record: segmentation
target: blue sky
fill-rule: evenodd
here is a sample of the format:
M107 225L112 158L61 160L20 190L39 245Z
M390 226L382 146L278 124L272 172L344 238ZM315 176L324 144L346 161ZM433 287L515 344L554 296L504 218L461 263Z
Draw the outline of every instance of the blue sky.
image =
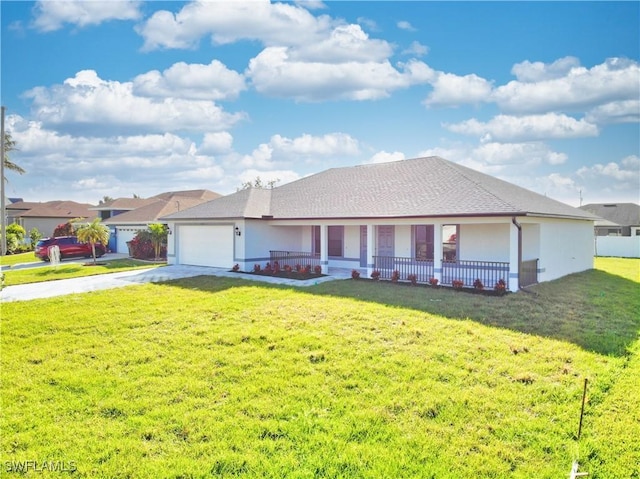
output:
M6 128L20 148L11 156L28 174L8 173L7 196L36 201L67 199L95 204L104 197L150 196L167 191L206 188L226 195L259 176L263 181L278 180L279 185L328 168L438 155L575 206L595 202L640 202L640 2L263 2L47 1L41 2L1 1L1 98L7 109Z

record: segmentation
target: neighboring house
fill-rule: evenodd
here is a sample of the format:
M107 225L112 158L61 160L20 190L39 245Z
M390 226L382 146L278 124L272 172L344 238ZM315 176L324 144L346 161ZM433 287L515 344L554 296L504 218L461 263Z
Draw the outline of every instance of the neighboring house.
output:
M135 209L146 205L154 201L153 199L133 198L118 198L92 207L91 210L95 211L99 211L99 214L102 221L106 220L112 217Z
M139 206L126 211L119 211L102 222L112 230L109 244L110 250L120 253L129 253L127 243L132 240L139 231L147 229L149 223L157 223L159 218L203 203L220 197L220 194L207 190L202 189L198 190L192 190L162 193L153 197L139 201ZM122 210L126 205L122 202L116 205ZM104 204L96 208L107 212ZM107 207L113 206L119 200L115 200L107 205Z
M81 218L90 220L97 215L89 209L93 205L67 201L31 202L20 201L6 206L8 220L8 224L18 223L26 230L27 234L34 228L37 228L40 233L45 237L53 236L55 228L60 224L65 223L72 219Z
M376 268L387 278L397 268L403 280L410 274L416 274L422 283L433 277L447 285L460 278L469 287L477 277L490 289L503 278L511 291L539 281L546 281L593 267L593 215L498 179L437 157L429 157L388 163L331 169L273 189L248 189L160 218L169 225L168 261L172 264L187 264L229 268L236 264L244 271L253 271L254 264L278 261L282 265L300 263L319 264L326 273L333 268L360 269L369 275Z
M632 203L602 203L598 204L588 204L580 207L581 210L587 211L599 217L595 223L595 234L598 236L640 236L640 205Z
M596 256L640 257L640 205L632 203L604 203L584 205L580 208L599 217L595 222L595 244L594 248Z

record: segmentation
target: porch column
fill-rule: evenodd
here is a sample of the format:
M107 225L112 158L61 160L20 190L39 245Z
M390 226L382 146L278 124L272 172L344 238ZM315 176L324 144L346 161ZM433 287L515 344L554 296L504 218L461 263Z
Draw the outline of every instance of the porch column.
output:
M320 225L320 264L322 268L323 273L328 273L328 225Z
M373 257L375 253L375 240L374 236L375 232L375 227L370 224L366 225L367 231L367 278L370 277L375 265Z
M434 276L441 284L442 280L442 259L443 253L442 230L442 223L434 223Z
M515 292L519 290L519 270L520 266L519 261L519 229L517 225L510 223L509 250L509 273L508 286L510 291Z

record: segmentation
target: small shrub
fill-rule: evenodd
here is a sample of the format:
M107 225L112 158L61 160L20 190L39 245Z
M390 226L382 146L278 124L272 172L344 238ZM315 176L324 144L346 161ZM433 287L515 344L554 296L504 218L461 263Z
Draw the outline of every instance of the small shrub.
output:
M322 269L321 265L316 265L314 268L314 273L320 275L322 273Z
M270 263L271 262L267 262L263 271L263 272L267 274L271 274L273 272L272 267Z
M380 271L376 270L374 270L371 274L371 278L374 280L378 280L380 277Z
M354 269L353 269L351 273L351 278L354 279L359 279L360 277L360 272Z
M240 264L235 264L232 269L232 271L237 272L238 272L240 268L239 265Z
M464 285L464 282L461 280L453 280L452 283L453 288L456 289L462 289Z
M311 265L306 265L303 270L303 272L305 275L309 275L311 272Z
M392 272L391 281L395 283L399 281L400 277L400 273L397 269Z
M67 236L71 236L75 235L75 229L72 222L66 222L68 223L63 223L56 226L53 233L53 237Z
M429 284L433 287L437 287L439 282L439 280L437 278L433 277L428 280Z
M506 282L502 279L501 279L495 284L494 289L495 291L501 294L505 293L506 291Z
M296 272L300 273L301 271L302 273L302 268L301 264L296 264L295 267Z
M258 263L254 264L254 269L252 270L256 273L260 272L261 271L261 267L260 264L256 264Z
M479 290L483 290L484 288L484 286L480 279L476 279L473 284L474 289Z
M31 244L31 249L34 249L37 243L41 238L42 240L42 235L38 229L34 227L30 230L29 235L30 240Z
M413 286L417 285L417 275L413 274L409 274L407 277L407 278Z
M284 268L283 268L286 273L291 273L293 268L289 265L285 265Z
M273 274L276 275L281 271L280 266L278 261L274 261L273 268Z

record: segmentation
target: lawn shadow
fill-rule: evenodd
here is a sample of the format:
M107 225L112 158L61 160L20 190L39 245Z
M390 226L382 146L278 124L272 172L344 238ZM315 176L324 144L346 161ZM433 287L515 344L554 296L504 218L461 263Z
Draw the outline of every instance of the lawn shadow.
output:
M213 276L200 276L166 282L165 284L207 292L216 292L239 286L282 289L294 289L302 293L355 299L400 308L408 308L437 315L456 320L471 320L484 325L570 342L586 350L605 355L621 356L626 355L631 344L638 339L640 332L640 296L638 292L638 283L600 270L590 270L552 281L539 284L522 291L501 296L487 296L457 292L449 288L433 288L425 285L411 286L382 281L358 280L335 280L304 288Z
M638 340L640 333L640 298L638 283L622 277L598 270L589 270L552 281L539 284L522 291L501 296L486 296L469 294L448 288L435 289L427 286L401 287L388 282L354 281L326 283L313 288L310 292L341 297L351 297L393 306L410 308L458 320L470 319L484 325L499 327L519 332L571 342L586 350L605 355L621 356L626 355L631 344Z

